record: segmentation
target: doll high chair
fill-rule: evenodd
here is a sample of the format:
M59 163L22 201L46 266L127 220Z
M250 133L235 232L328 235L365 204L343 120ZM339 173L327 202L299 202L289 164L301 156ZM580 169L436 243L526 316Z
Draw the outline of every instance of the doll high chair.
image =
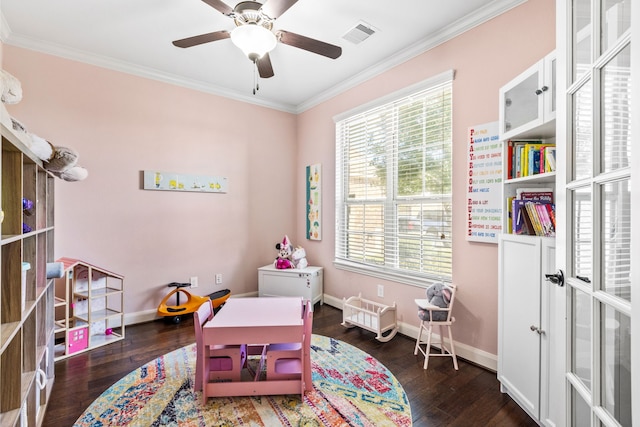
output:
M430 356L448 357L452 357L455 370L459 370L452 335L451 327L455 320L452 313L457 287L451 284L446 286L451 290L450 300L447 307L440 307L432 304L426 299L415 299L416 305L421 309L426 311L424 318L421 318L421 321L414 351L414 355L417 355L419 350L425 357L423 369L427 369ZM432 334L435 326L439 327L440 336L438 341L432 341ZM435 344L440 346L440 353L435 353L431 352L431 345ZM448 332L449 347L444 344L444 332L445 328ZM426 340L422 337L426 333ZM439 312L441 315L434 315ZM441 313L445 313L444 317Z

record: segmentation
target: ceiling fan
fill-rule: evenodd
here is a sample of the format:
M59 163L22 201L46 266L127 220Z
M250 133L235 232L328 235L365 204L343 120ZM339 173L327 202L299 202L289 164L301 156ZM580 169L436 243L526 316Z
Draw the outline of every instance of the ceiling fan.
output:
M229 38L240 48L255 65L261 78L267 78L275 76L269 54L278 42L298 48L333 59L340 57L342 52L341 47L283 30L273 31L273 22L299 0L267 0L264 4L256 1L240 1L233 9L221 0L201 0L205 3L234 20L236 27L231 32L223 30L203 34L173 41L174 46L185 48Z

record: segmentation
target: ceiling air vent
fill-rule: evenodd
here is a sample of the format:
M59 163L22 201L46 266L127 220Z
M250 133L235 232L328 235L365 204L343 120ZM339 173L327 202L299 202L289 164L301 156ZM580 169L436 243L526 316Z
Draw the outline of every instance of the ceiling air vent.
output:
M374 28L368 24L361 22L354 27L342 36L344 39L353 43L358 44L367 39L376 32Z

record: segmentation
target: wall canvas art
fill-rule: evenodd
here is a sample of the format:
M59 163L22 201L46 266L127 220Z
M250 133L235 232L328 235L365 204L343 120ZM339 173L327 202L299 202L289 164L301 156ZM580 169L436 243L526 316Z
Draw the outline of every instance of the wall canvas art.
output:
M306 234L308 240L321 240L321 225L322 221L321 214L321 181L322 176L321 169L321 164L314 164L306 167Z
M151 170L144 170L144 176L143 189L148 190L183 191L188 192L202 192L227 193L227 178L225 177L202 175L174 173L170 172L163 172Z

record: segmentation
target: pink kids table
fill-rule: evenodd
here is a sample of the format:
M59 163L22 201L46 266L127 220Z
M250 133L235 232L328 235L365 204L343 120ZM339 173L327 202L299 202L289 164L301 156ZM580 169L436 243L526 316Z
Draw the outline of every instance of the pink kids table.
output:
M204 345L242 344L259 345L300 342L304 344L303 338L304 328L302 314L302 299L298 297L264 297L260 298L230 298L212 320L203 325L203 337ZM303 394L312 388L312 383L306 379L311 379L310 350L308 345L303 350L302 374L300 379L292 380L258 380L259 374L254 381L206 382L203 387L204 397L223 396L271 395L278 394ZM210 378L206 367L202 378Z

